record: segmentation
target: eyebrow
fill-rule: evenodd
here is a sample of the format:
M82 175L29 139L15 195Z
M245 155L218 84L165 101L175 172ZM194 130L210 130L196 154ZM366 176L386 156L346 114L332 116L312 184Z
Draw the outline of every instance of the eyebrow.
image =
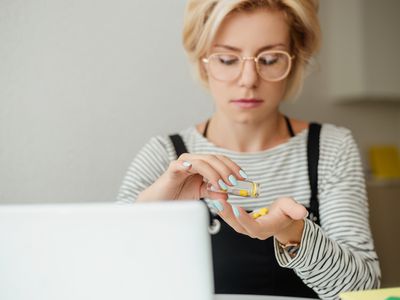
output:
M281 43L277 43L279 44L274 44L265 46L257 50L257 53L261 53L260 52L276 48L280 46L286 47L287 46ZM243 51L239 48L233 47L233 46L218 44L217 44L212 47L219 48L224 48L231 51L239 52Z

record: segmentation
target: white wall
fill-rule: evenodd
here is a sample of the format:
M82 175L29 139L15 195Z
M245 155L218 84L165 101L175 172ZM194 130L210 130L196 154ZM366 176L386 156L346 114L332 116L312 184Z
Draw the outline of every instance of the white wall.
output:
M2 0L0 4L0 203L23 202L110 201L114 199L127 167L134 155L150 136L172 132L203 120L212 113L212 102L204 91L192 80L180 40L185 0L156 1L52 0ZM379 142L400 142L400 106L360 105L336 106L327 100L326 57L324 49L321 54L320 69L309 78L303 95L296 104L285 105L285 109L290 115L313 120L331 122L350 127L362 146ZM324 4L329 0L323 0L321 7L321 22L328 12Z
M346 0L321 0L320 17L323 35L323 44L315 70L307 80L301 98L294 104L285 104L285 111L301 118L333 123L350 128L359 144L367 170L367 151L369 146L375 144L397 144L400 149L400 99L396 102L387 102L378 100L362 102L346 103L336 103L332 91L332 86L338 86L334 80L339 77L346 78L349 84L357 85L359 78L353 78L348 74L355 74L352 69L351 59L357 60L366 53L353 52L350 60L335 56L331 57L332 47L341 47L348 49L348 45L360 50L373 47L368 53L369 64L375 66L366 68L373 76L368 75L368 79L380 75L392 84L395 79L398 83L400 79L393 74L397 69L400 59L397 54L394 58L392 48L400 49L400 40L393 30L388 31L385 37L376 33L371 36L377 39L372 41L369 29L379 23L384 24L383 28L390 28L390 24L399 24L398 18L394 21L392 12L388 11L387 7L391 7L394 12L400 10L400 1L394 0L383 0L379 1L371 0L355 0L350 3ZM360 20L360 14L364 14L363 18L364 25L363 32L366 36L357 38L363 45L354 47L354 37L344 32L345 28L342 23L357 27L359 23L351 24L351 13L345 9L359 9L363 3L362 12L358 11L354 12L356 22ZM394 59L390 68L385 68L391 72L384 74L380 72L375 74L378 65L388 66L388 60ZM333 10L335 16L342 14L342 18L332 18ZM343 36L352 40L343 42ZM343 14L338 13L338 8L342 8ZM355 29L349 27L350 31ZM343 20L348 17L350 20ZM339 41L334 38L339 37ZM392 46L388 50L388 45Z
M211 102L191 79L181 43L182 14L185 1L136 1L118 0L114 1L82 0L76 1L56 0L50 1L37 0L33 1L0 1L0 62L0 202L97 201L106 201L114 199L122 177L134 154L149 137L157 133L172 132L204 118L211 112Z

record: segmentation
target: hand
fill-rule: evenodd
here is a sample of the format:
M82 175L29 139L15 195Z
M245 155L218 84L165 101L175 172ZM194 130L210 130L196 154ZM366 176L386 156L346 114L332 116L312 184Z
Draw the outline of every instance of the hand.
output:
M216 200L222 204L223 210L218 213L236 232L247 235L253 238L264 240L274 235L276 239L283 244L290 242L300 242L304 226L304 218L307 217L308 213L305 207L299 204L290 197L277 199L269 208L269 212L265 215L254 220L253 217L240 207L234 207L225 200Z
M225 200L227 199L227 194L207 191L207 183L209 182L218 190L234 185L235 180L245 180L247 176L239 166L227 157L220 155L200 155L185 153L180 156L177 160L171 162L167 170L158 180L139 195L137 201L175 200L182 199L187 200L194 199L207 198Z

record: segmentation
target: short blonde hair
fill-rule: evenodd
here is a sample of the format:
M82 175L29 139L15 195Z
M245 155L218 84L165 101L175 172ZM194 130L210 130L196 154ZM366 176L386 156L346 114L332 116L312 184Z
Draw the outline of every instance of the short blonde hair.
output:
M189 0L186 7L184 19L183 36L183 45L190 60L194 65L197 76L205 87L208 87L208 80L206 71L201 60L210 48L220 26L226 17L233 12L250 12L260 8L267 8L284 12L290 28L291 55L295 56L293 63L292 69L288 77L288 85L284 98L295 98L300 92L302 88L307 66L320 47L321 35L319 22L317 14L318 12L319 0Z

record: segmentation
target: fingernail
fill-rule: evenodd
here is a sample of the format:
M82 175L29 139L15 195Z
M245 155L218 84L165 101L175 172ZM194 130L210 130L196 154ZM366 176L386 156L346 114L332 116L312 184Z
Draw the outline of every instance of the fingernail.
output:
M182 165L185 169L189 169L192 165L189 161L183 161Z
M248 174L247 176L246 172L241 169L240 168L239 173L243 178L248 179Z
M226 191L228 188L225 183L224 183L222 179L219 179L218 182L219 186L224 190Z
M240 213L237 207L233 205L232 204L233 211L235 216L238 217L240 216Z
M238 184L236 178L232 175L231 174L228 178L228 179L232 185L236 186Z
M209 190L215 192L217 192L221 190L217 187L211 184L209 184L208 187Z
M217 200L213 200L213 204L218 211L221 212L224 210L223 205Z

